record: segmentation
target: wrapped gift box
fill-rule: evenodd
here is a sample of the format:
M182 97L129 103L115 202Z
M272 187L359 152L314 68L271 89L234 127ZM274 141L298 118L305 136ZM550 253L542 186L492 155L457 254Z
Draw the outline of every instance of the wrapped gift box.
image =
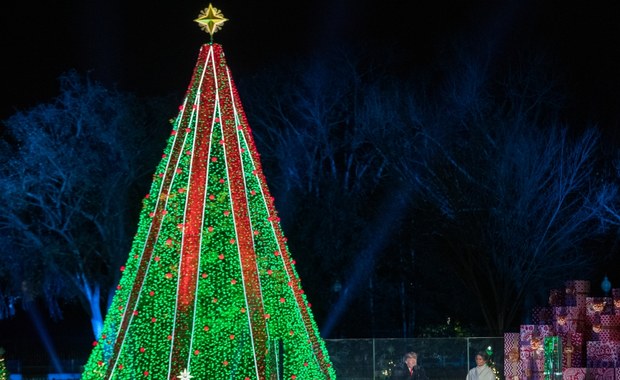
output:
M620 332L620 315L601 315L600 318L600 322L603 327L608 327L607 331L608 330L619 330Z
M571 280L565 282L565 288L567 289L571 289L576 293L590 294L590 289L591 289L590 285L590 281L586 280Z
M504 359L504 378L507 380L526 379L524 364L523 362L519 360L515 362L511 361L508 359Z
M586 297L586 315L588 319L597 315L600 315L600 311L598 312L595 310L594 305L596 301L594 300L598 297Z
M516 379L525 379L525 370L519 354L519 333L504 333L504 375L505 379L510 379L514 380L516 375Z
M586 374L586 368L567 368L563 370L563 380L585 380Z
M553 335L553 325L520 325L519 342L520 360L528 361L533 351L539 351L542 358L543 346L543 342L545 337Z
M581 280L574 280L570 281L565 281L565 306L572 306L585 307L586 298L590 292L590 282Z
M596 325L601 323L601 315L598 313L593 313L595 314L590 314L586 315L586 322L588 326Z
M532 310L532 322L537 325L543 324L544 325L552 324L553 318L553 308L549 307L534 307Z
M620 332L614 331L605 330L605 329L598 326L595 326L589 333L585 334L585 340L589 342L597 342L612 343L620 341Z
M587 341L599 341L603 342L620 341L620 316L612 315L596 315L598 316L588 317L589 329L585 332L586 336L585 337Z
M552 324L556 333L560 335L569 332L582 332L585 327L585 309L580 309L575 306L553 307L553 322Z
M607 380L616 380L615 373L616 372L614 368L586 368L586 379Z
M616 315L620 315L620 288L616 288L612 289L612 296L614 308L614 314Z
M561 374L563 367L563 363L562 356L563 354L561 337L557 336L553 336L544 338L544 371L547 377L555 376L558 372Z
M593 331L586 332L584 336L587 342L599 342L601 341L600 334Z
M564 305L567 306L576 306L576 295L573 288L566 288L565 290L564 301Z
M518 349L519 347L519 338L520 334L518 333L504 333L504 349L506 356L507 357L510 351L515 348Z
M587 344L587 350L586 354L587 358L587 368L609 368L620 367L620 342L605 342L589 341Z
M585 340L588 341L592 340L597 341L599 340L599 334L601 330L601 323L600 314L590 315L586 316L586 322L585 327L583 331Z
M561 335L563 352L563 368L581 367L585 366L585 362L584 358L585 348L583 342L583 333L574 333L572 332Z
M601 313L601 315L614 315L614 301L613 297L603 297L604 306L604 310Z
M586 297L586 316L606 315L610 314L614 314L614 303L612 297Z
M603 329L598 335L598 341L605 342L616 342L620 341L620 331L611 330L606 330L604 326L601 328Z
M544 338L553 335L553 325L521 325L519 336L519 351L520 357L525 373L525 377L530 380L535 379L544 379Z
M565 289L553 289L550 291L549 300L549 306L553 307L562 306L566 303L564 303L565 293Z
M529 380L533 379L537 379L544 380L544 356L541 352L540 354L535 354L527 360L522 362L524 368L525 374L525 378Z
M542 345L542 341L545 337L554 335L553 326L549 324L542 325L520 325L519 342L521 349L525 342L529 345L531 341L532 337L536 337L540 338Z

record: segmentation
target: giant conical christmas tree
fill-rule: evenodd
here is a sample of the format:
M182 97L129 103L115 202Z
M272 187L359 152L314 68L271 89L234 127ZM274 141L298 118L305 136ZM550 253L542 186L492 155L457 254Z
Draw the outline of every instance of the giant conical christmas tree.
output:
M221 47L213 42L202 46L191 81L149 193L144 200L137 233L103 328L84 370L83 379L303 379L335 379L335 374L300 283L268 189L254 141ZM218 10L209 5L198 20L211 35L225 19Z

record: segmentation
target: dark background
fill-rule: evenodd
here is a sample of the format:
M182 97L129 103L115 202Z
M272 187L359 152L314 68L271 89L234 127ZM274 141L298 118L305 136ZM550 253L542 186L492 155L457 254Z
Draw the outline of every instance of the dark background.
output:
M617 89L620 82L620 26L613 2L568 3L560 1L394 1L320 1L307 4L285 1L246 2L229 0L214 4L229 20L214 39L224 45L230 66L238 79L287 57L322 53L327 47L348 44L362 44L370 49L380 45L396 52L404 68L408 70L436 64L448 46L467 40L473 41L468 50L491 46L492 59L499 62L513 60L517 51L528 48L545 50L554 68L564 76L567 94L572 100L572 121L593 122L611 132L619 125L616 109L620 99ZM1 27L2 41L3 104L0 116L6 117L14 111L48 100L57 93L57 76L70 69L89 71L106 85L117 85L122 89L140 94L157 95L184 92L200 45L209 38L193 21L208 1L162 2L83 1L69 0L50 2L37 0L33 2L11 2L3 6Z
M618 141L620 94L620 26L612 2L569 3L558 1L380 1L320 1L302 4L291 1L246 2L225 0L214 4L229 20L214 38L224 46L228 62L237 81L282 60L326 53L330 48L340 45L358 45L382 55L385 50L394 52L399 61L394 70L406 72L436 66L449 46L468 41L468 49L489 49L496 64L508 63L529 47L545 52L555 71L560 74L568 103L563 118L575 128L581 128L590 123L595 124L604 132L606 140L613 143ZM90 73L104 84L147 96L177 94L179 101L189 81L200 46L210 38L192 21L208 3L200 1L122 2L118 0L49 2L39 1L6 3L1 13L2 55L1 66L3 99L0 118L5 119L16 111L51 100L58 92L58 76L71 69ZM78 329L88 332L88 336L60 338L67 345L75 345L78 352L91 341L87 317L74 304L75 313L67 312L64 320L49 326L63 333ZM5 339L22 344L25 351L29 345L44 345L30 320L26 317L23 324L2 330ZM600 276L613 268L600 268Z

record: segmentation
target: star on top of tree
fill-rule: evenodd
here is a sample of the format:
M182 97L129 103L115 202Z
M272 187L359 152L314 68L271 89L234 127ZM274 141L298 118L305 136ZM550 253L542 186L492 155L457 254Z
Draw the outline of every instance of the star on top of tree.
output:
M179 376L176 377L182 380L189 380L193 377L186 368L186 369L183 370Z
M213 37L214 33L221 29L223 23L229 20L223 17L223 15L221 11L209 4L208 8L201 11L198 18L193 21L198 23L201 28L208 33Z

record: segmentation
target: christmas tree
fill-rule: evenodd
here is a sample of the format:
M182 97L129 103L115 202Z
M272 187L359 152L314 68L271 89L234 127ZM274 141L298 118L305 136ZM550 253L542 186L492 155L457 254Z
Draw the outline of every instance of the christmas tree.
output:
M6 362L4 356L4 348L0 346L0 380L8 380L9 378L9 374L8 370L6 366Z
M196 21L211 34L211 42L202 46L185 99L173 124L172 132L154 177L150 192L144 199L137 232L126 264L120 269L123 273L104 323L102 335L96 342L83 374L83 379L258 379L335 379L335 374L312 314L286 243L266 182L252 135L220 45L213 43L212 35L226 20L218 10L209 5Z

